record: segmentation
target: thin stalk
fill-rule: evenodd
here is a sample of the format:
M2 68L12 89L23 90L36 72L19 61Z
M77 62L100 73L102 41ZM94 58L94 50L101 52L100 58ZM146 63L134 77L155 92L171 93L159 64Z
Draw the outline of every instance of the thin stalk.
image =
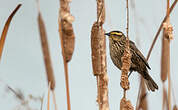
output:
M53 98L53 102L55 106L55 110L57 110L57 106L56 99L55 91L53 90L52 89Z
M168 65L167 66L168 66L168 105L170 106L168 108L169 108L169 110L171 110L171 81L170 81L170 49L168 49L168 59L167 60L169 60L167 61L168 62ZM170 23L170 19L169 18L171 17L169 15L170 15L170 8L169 7L170 0L167 0L167 17L168 17L168 19L167 19L167 23ZM169 42L169 43L171 43ZM170 44L169 44L170 45ZM169 47L170 48L170 47Z
M169 15L166 15L163 20L155 36L150 48L148 54L147 55L147 59L146 57L147 61L148 61L154 46L160 33L163 26L163 23L167 20L168 16ZM170 8L169 12L170 11L169 13L170 15L173 10L178 0L175 0ZM140 97L141 85L139 89L138 96L137 97ZM138 99L140 98L137 98L137 103L138 101Z
M148 60L151 54L153 48L155 44L160 33L163 26L163 23L167 20L168 16L168 15L166 15L163 20L155 36L151 46L148 53L147 57L147 61ZM169 16L170 15L172 11L176 5L176 4L178 0L175 0L170 8Z
M49 82L48 92L47 103L47 110L50 110L50 93L51 83Z
M59 34L60 38L62 51L63 60L64 66L65 75L66 89L67 100L67 104L68 110L71 110L70 99L69 86L68 70L68 65L66 61L64 50L63 41L62 35L62 31L61 27L62 29L61 25L62 27L61 23L61 19L58 19L59 27L59 32L60 36Z
M128 4L128 0L126 2L127 15L127 26L126 30L127 34L127 38L129 38L129 11Z

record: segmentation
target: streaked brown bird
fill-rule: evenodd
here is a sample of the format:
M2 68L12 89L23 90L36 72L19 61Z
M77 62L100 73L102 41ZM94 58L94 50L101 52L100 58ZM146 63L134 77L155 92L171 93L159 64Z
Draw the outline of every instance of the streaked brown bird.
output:
M141 75L144 79L144 81L147 86L148 90L155 91L155 89L158 89L158 86L151 77L148 72L148 69L151 69L147 61L143 55L137 48L134 43L135 42L129 41L130 50L131 56L131 63L130 72L129 76L133 71L136 71L141 74ZM110 55L112 60L116 67L118 67L121 71L122 63L121 58L123 55L126 45L126 38L124 34L120 31L112 31L108 33L105 33L105 35L109 36L109 41Z

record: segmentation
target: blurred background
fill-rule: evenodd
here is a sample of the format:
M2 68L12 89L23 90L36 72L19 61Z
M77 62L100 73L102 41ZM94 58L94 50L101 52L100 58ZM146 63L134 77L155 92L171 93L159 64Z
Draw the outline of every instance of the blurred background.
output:
M7 36L3 53L0 64L0 107L4 110L12 110L17 108L20 104L11 91L8 91L6 85L8 85L14 89L22 92L27 100L30 94L36 97L44 97L44 102L43 104L44 110L46 110L47 84L45 69L37 21L37 17L38 13L37 9L36 0L0 0L0 31L2 32L5 22L10 14L17 5L21 2L22 6L12 20ZM69 64L69 78L71 102L71 108L74 110L98 110L98 106L96 102L97 91L96 84L96 80L92 73L90 40L91 28L94 21L96 21L96 0L73 0L70 5L71 7L71 12L75 19L73 23L74 32L76 37L76 41L74 53L72 59ZM156 33L166 13L166 0L149 0L145 1L141 0L130 0L130 24L129 35L130 39L134 41L143 54L146 56ZM58 29L59 0L40 0L40 9L45 23L52 62L54 72L56 81L56 88L55 90L58 108L60 110L67 110L66 100L64 71ZM160 78L161 41L162 31L152 52L149 62L151 69L149 72L155 81L159 86L159 90L155 92L148 92L148 96L149 110L154 109L161 110L162 106L162 84ZM111 1L105 0L106 10L106 21L104 25L104 28L106 32L113 30L119 30L126 33L126 0L113 0ZM120 100L122 97L122 90L120 86L120 79L121 71L114 66L109 55L109 43L107 38L107 70L109 78L109 102L111 110L120 109ZM178 8L177 5L171 14L170 19L173 29L174 38L171 42L171 82L174 93L178 92L178 74L176 73L178 64L177 60L178 52L177 53L178 43L177 33L178 25ZM129 78L131 87L128 93L127 97L135 107L139 88L139 77L138 73L133 72ZM40 101L30 101L29 105L32 109L39 110L41 105ZM172 104L176 103L172 96ZM176 93L174 98L178 98ZM172 4L173 0L171 0Z

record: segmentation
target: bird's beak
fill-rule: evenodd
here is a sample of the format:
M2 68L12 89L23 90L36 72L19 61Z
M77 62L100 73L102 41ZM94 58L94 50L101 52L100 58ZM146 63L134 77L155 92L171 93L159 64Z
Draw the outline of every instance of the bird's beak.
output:
M110 33L105 33L105 35L110 36Z

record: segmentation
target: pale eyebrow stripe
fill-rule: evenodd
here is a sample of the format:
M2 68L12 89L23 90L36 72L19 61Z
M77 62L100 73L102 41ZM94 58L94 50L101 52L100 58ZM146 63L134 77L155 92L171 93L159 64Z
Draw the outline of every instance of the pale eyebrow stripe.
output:
M114 32L110 33L113 34L114 34L119 36L123 34L122 33Z

